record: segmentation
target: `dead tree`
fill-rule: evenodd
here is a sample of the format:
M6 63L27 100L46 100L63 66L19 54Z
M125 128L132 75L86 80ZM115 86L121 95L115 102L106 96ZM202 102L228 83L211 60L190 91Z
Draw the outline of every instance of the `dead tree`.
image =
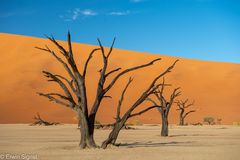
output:
M179 116L180 120L179 125L182 126L184 125L184 121L187 116L191 113L196 112L196 110L191 110L185 113L185 109L189 107L194 105L194 100L192 103L188 103L188 99L184 100L186 101L179 100L181 101L176 101L177 106L178 108L176 109L180 111L180 118Z
M159 89L154 92L155 99L157 99L157 101L153 99L149 98L147 99L155 105L159 107L157 108L161 115L162 121L161 136L165 137L168 136L168 118L169 112L174 102L175 98L179 96L182 93L178 90L181 88L178 88L174 89L169 99L166 98L166 96L164 96L164 91L166 84L165 86L164 77L163 80L163 85L160 86Z
M125 113L121 115L121 110L123 99L124 101L125 94L130 84L131 84L133 80L134 79L130 78L123 91L119 100L118 107L117 105L117 110L115 119L116 119L114 126L107 139L103 142L101 147L105 149L109 144L115 145L115 143L119 134L120 131L126 123L129 118L140 115L154 108L159 107L158 105L154 104L150 106L149 106L141 111L134 113L133 112L136 108L140 106L143 102L147 100L149 96L155 93L159 86L164 86L164 84L158 82L158 80L171 71L174 67L178 60L176 60L173 64L164 71L157 76L150 84L141 94L139 98L133 103Z
M36 48L49 53L60 63L61 63L68 75L68 77L46 71L43 71L43 73L49 80L58 84L62 89L65 95L58 93L38 93L39 95L47 98L51 101L65 106L71 109L76 112L77 116L80 117L80 131L81 133L80 148L94 148L98 147L94 140L94 124L96 115L102 101L105 97L109 97L107 94L111 88L112 88L121 77L130 72L153 65L156 62L160 60L160 58L155 59L148 63L130 68L123 70L121 68L117 68L112 70L108 70L109 59L111 55L115 41L115 37L114 39L110 48L111 49L105 49L102 45L100 40L98 38L99 47L92 50L83 66L83 71L84 72L80 73L74 59L70 33L68 31L68 49L64 48L59 42L54 39L54 37L47 37L58 49L61 56L47 46L47 44L44 48L36 47ZM86 78L88 66L94 53L98 52L100 51L102 59L103 65L99 73L100 73L97 88L95 99L93 105L89 106L87 94ZM111 77L109 85L105 83L108 78ZM140 103L138 102L132 107L134 108ZM169 68L163 75L170 71ZM149 92L153 87L152 85L148 91ZM123 118L127 119L127 115ZM144 95L144 98L146 95L147 91Z
M49 126L50 125L58 125L61 123L55 122L49 122L45 120L43 120L40 116L38 112L36 116L35 115L33 119L36 121L30 125L32 126L37 125Z

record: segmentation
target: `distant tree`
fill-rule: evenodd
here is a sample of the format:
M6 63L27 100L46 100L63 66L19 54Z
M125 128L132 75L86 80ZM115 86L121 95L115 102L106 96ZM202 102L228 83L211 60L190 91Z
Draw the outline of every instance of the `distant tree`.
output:
M173 105L174 101L176 97L180 96L180 93L179 88L174 89L169 99L164 96L164 90L166 85L164 81L165 81L163 77L163 85L159 86L159 88L154 92L155 98L156 96L157 101L151 98L149 98L147 99L155 105L159 107L157 108L161 115L162 121L161 137L162 136L168 136L168 118L169 112L171 108Z
M184 121L187 116L191 113L196 112L196 110L191 110L186 112L186 108L190 108L189 107L194 105L194 100L192 103L188 103L188 99L184 100L186 101L179 100L181 101L176 101L177 106L178 108L176 109L180 111L180 120L179 125L182 126L184 125Z
M215 119L212 117L204 117L203 122L207 123L207 124L211 125L215 124Z
M75 111L80 120L79 123L81 135L80 148L94 148L98 147L95 142L94 137L94 125L95 119L101 103L104 98L108 98L111 97L107 94L120 78L130 72L153 65L153 64L162 59L158 58L153 60L148 63L140 65L123 70L121 68L117 68L109 71L108 68L109 63L109 59L113 50L115 39L113 41L111 47L107 50L103 47L100 40L98 38L99 47L92 50L83 66L83 71L84 72L80 73L74 58L72 46L70 33L68 31L68 47L64 48L59 42L54 39L54 37L46 37L60 50L58 55L54 50L50 49L47 45L43 48L37 46L36 48L49 53L63 66L65 70L68 75L68 77L46 71L42 71L46 78L47 77L49 81L57 83L61 88L63 90L64 94L52 92L48 93L38 93L39 95L47 98L51 101L65 106L74 111ZM88 101L86 79L88 66L94 53L98 52L100 51L102 59L103 64L99 72L100 73L97 85L96 95L93 104L90 108ZM174 66L176 62L174 62L171 66L162 73L158 75L148 88L142 95L139 99L128 111L124 116L120 118L120 114L117 113L117 120L114 129L111 133L118 134L118 130L123 127L128 118L132 117L132 111L144 101L155 89L157 85L156 82L157 80L169 72ZM113 142L111 138L105 144L109 142ZM107 78L109 81L108 85L106 82ZM129 83L131 83L131 79Z

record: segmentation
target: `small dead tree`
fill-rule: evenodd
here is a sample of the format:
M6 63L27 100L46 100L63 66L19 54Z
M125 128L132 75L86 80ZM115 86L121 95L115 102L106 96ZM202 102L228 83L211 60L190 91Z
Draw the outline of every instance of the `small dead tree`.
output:
M180 96L181 92L178 90L181 88L178 88L174 89L169 99L166 98L163 93L164 93L164 89L166 85L165 86L165 81L163 77L163 85L160 86L158 90L154 92L155 98L156 96L157 101L150 98L147 99L155 105L159 107L157 108L161 115L162 121L161 136L165 137L168 136L168 130L169 132L168 125L168 118L169 112L173 104L176 97Z
M159 86L164 86L164 84L160 83L158 83L158 80L171 71L174 67L178 60L176 60L173 64L164 71L161 73L156 77L155 78L140 96L129 108L121 117L121 111L122 103L124 99L125 94L130 84L131 84L133 80L134 79L130 78L123 91L119 100L119 102L117 108L116 116L114 126L107 139L103 142L101 147L105 149L109 144L115 145L116 141L120 131L126 123L128 119L142 114L154 108L159 107L158 105L154 104L146 108L139 112L133 113L134 110L138 107L145 101L147 100L149 96L155 93Z
M175 109L180 111L180 120L179 125L182 126L184 125L184 121L187 116L191 113L196 112L196 110L191 110L185 113L185 109L191 107L189 106L193 106L194 104L194 100L192 103L188 103L188 99L184 100L186 101L178 100L180 101L176 101L177 107L179 108Z
M74 59L70 33L68 31L68 47L64 48L59 42L54 39L54 37L46 37L60 50L58 55L54 50L50 49L47 45L44 48L40 47L36 47L36 48L49 53L63 66L68 75L68 77L47 71L43 71L43 73L48 79L48 81L55 82L60 86L64 93L64 96L63 94L51 92L52 93L38 93L39 95L47 98L51 101L62 105L67 107L76 112L76 113L80 120L79 124L80 126L81 137L80 144L80 148L94 148L98 147L94 140L94 125L95 119L101 103L104 98L109 97L107 94L109 91L116 83L121 77L130 72L153 65L156 62L162 60L159 58L155 59L148 63L140 65L123 70L121 68L117 68L109 71L108 69L109 61L113 48L115 41L115 37L110 48L106 49L102 46L101 42L98 38L99 47L92 50L83 66L83 71L81 74ZM97 84L97 89L95 98L92 106L89 106L87 94L86 78L88 66L94 53L98 52L100 51L102 59L103 65L99 72L100 73L99 78ZM123 118L120 124L115 125L121 127L130 116L131 112L145 99L150 92L154 86L155 81L150 88L143 94L141 101L137 102ZM159 76L160 77L169 72L171 68ZM106 85L106 80L110 78L110 82Z
M36 116L35 115L33 119L36 121L30 125L32 126L37 125L49 126L52 125L58 125L61 123L55 122L49 122L45 120L43 120L40 116L38 112Z

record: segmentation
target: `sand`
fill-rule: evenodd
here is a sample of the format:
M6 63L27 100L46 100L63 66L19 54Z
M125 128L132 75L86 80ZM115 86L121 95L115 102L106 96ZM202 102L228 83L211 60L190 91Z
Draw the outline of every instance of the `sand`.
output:
M221 118L223 124L231 124L234 122L240 122L240 103L239 99L240 95L240 64L236 64L215 62L203 61L166 56L159 54L154 54L131 51L118 49L114 49L110 59L109 71L115 68L121 67L124 69L138 65L147 63L152 60L160 57L162 60L149 68L130 73L117 82L108 95L113 99L104 99L96 118L102 123L111 123L114 119L119 97L124 85L130 76L134 77L134 81L127 92L125 100L123 104L123 111L130 107L139 96L142 91L146 89L152 79L171 64L175 59L180 59L175 69L165 77L166 82L172 84L172 87L167 89L166 93L170 92L177 87L181 87L182 91L181 99L189 98L190 101L195 100L195 106L192 108L198 110L187 118L186 122L191 123L202 122L203 118L207 116L211 116L215 118ZM60 89L55 84L47 82L45 77L41 73L42 70L48 70L54 73L66 75L62 66L58 64L50 54L41 51L34 48L36 46L42 47L47 44L51 48L54 46L46 39L17 35L0 33L0 38L1 42L0 49L1 56L0 61L0 123L31 123L34 115L39 112L42 117L50 121L55 121L63 123L76 123L76 118L71 110L54 103L49 102L47 99L37 96L36 92L58 92ZM87 86L89 109L94 101L99 73L98 72L102 64L101 55L98 53L94 55L89 67L87 79ZM80 72L84 63L91 50L97 46L92 45L73 43L73 50ZM150 112L136 118L143 123L159 123L161 119L156 109ZM172 107L169 118L170 123L178 124L179 116L175 106ZM141 109L150 105L149 102L142 105ZM60 43L66 46L65 42L61 41ZM122 43L117 40L116 43Z
M170 136L165 138L160 136L160 126L136 126L137 129L133 130L121 130L118 142L122 144L118 147L112 147L105 150L101 149L93 149L81 150L78 148L79 138L79 130L77 130L75 125L43 126L31 126L24 124L0 124L0 156L8 154L15 155L27 154L28 155L35 155L32 159L37 158L42 160L55 159L61 160L69 159L73 160L77 159L86 160L134 160L132 159L144 160L148 159L155 160L174 160L172 159L184 160L238 160L240 156L239 147L240 149L240 127L238 126L223 125L209 126L186 126L182 127L173 125L170 126ZM98 145L106 137L109 130L96 130L95 138Z

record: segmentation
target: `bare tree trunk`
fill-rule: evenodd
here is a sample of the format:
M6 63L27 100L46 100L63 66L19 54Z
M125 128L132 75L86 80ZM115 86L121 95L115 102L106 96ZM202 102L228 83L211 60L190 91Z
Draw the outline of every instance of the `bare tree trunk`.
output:
M161 136L165 137L168 136L168 117L164 115L164 112L162 115L162 123Z
M79 145L81 149L90 148L97 148L97 146L94 140L92 135L90 135L85 131L88 129L84 129L83 125L80 130L81 134L81 138L80 143Z
M184 115L184 109L182 109L180 113L180 118L179 125L182 126L184 125L184 118L183 113Z
M89 131L89 133L90 139L93 144L95 144L94 138L94 134L95 120L96 114L92 115L90 115L88 121L89 125L88 123Z
M181 115L180 117L180 121L179 125L182 126L184 125L184 119Z
M87 148L86 139L86 135L85 128L84 130L82 125L81 124L80 133L80 144L79 145L81 149Z
M90 128L89 129L90 124L89 126L88 121L85 117L81 116L82 117L80 122L81 128L80 127L81 136L80 143L79 145L81 149L88 148L97 148L97 146L93 138L93 134L92 134L89 132Z
M140 115L152 109L158 107L156 106L153 106L149 107L139 112L132 114L132 110L134 109L129 109L119 121L116 121L116 122L113 128L108 137L102 144L101 148L105 149L109 144L115 145L115 143L118 137L120 130L122 129L129 118Z
M106 140L103 142L101 148L105 149L109 144L110 144L114 145L118 137L120 131L125 123L126 122L122 123L123 122L115 124L114 128L113 129Z

